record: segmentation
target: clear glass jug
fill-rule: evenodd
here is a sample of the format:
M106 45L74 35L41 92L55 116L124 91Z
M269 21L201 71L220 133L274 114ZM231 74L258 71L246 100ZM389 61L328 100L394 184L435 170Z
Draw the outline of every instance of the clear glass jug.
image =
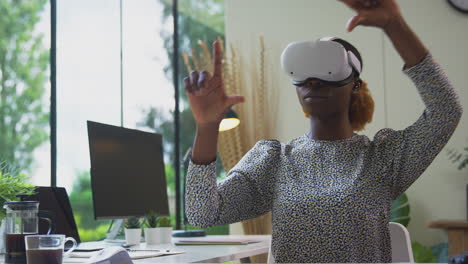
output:
M49 218L39 217L39 201L11 201L3 203L6 210L5 227L5 244L6 250L5 259L5 263L12 264L26 264L25 242L24 237L28 235L38 234L38 223L39 219L45 219L49 224L49 229L48 234L52 231L52 223Z

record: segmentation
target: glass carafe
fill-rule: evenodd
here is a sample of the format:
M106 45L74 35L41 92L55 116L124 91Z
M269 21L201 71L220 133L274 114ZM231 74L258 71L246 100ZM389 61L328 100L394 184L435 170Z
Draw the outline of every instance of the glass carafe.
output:
M24 237L28 235L38 234L38 224L39 218L38 214L39 210L39 201L12 201L10 202L4 202L4 208L6 209L5 228L5 247L6 251L5 258L5 263L12 264L26 264L25 242ZM48 234L50 233L52 225L50 218L40 218L49 222L49 229Z

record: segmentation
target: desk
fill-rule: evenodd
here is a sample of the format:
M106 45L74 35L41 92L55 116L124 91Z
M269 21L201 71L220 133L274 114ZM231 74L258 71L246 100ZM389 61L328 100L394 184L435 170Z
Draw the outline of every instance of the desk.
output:
M145 259L133 260L134 264L177 263L217 263L235 260L252 256L268 253L269 251L271 236L267 235L215 235L207 237L215 239L227 239L231 238L236 239L252 239L259 240L260 242L244 245L202 245L180 246L173 246L186 252L182 254L174 255L150 258ZM173 238L173 242L180 240L188 240L191 238ZM4 263L4 255L0 253L0 263ZM82 259L81 263L85 263L87 259ZM68 263L65 260L64 263Z
M138 260L134 260L135 264L140 263L144 264L157 263L216 263L235 260L270 252L269 251L271 235L225 235L223 236L208 236L211 238L223 239L234 238L246 238L260 240L260 242L246 245L200 245L180 246L176 246L176 248L186 251L186 253L177 255L151 258ZM180 240L187 240L191 238L173 238L173 242Z

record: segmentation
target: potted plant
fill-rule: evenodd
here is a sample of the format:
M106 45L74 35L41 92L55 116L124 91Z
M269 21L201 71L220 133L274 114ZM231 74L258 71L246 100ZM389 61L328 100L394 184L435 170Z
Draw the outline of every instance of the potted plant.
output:
M170 218L166 216L162 217L161 218L160 216L158 225L160 236L160 243L163 244L168 244L172 242L172 233L173 229L171 223Z
M457 168L458 170L462 170L468 167L468 147L465 147L462 151L454 149L450 149L447 151L449 156L449 160L453 162L451 163L457 164Z
M0 224L0 253L3 253L5 248L4 239L5 228L4 219L6 216L6 211L3 207L5 202L10 201L15 201L19 200L18 195L26 195L26 196L34 194L35 186L31 184L27 183L28 178L26 175L19 173L15 170L10 167L5 165L5 163L0 163Z
M150 211L146 216L145 214L144 228L144 232L145 240L147 245L152 245L159 244L160 242L160 236L158 226L158 219L157 215L155 211Z
M140 218L138 217L130 216L125 222L125 234L126 244L129 245L139 245L141 238L141 227Z

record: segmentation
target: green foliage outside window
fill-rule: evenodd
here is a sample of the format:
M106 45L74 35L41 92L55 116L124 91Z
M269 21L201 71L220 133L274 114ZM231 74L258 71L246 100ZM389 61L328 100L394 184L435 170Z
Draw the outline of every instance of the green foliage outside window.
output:
M69 197L76 223L79 231L80 239L83 241L95 241L106 237L110 222L105 220L96 220L94 219L90 173L88 171L79 173L76 178Z
M26 172L30 172L33 164L33 154L34 150L48 140L48 134L49 116L47 107L44 103L47 98L46 87L48 80L49 53L48 48L43 46L43 35L33 33L48 0L1 0L0 5L0 140L0 159L13 167L20 168Z
M202 40L206 43L210 43L219 37L224 39L224 0L204 0L202 1L179 1L179 50L188 52L193 49L199 50L198 40ZM175 155L173 138L174 132L174 123L173 112L168 112L164 109L153 107L144 110L145 116L140 125L140 126L149 128L163 135L164 143L164 149L168 157L167 164L174 164L174 155ZM180 85L180 130L181 137L180 141L181 155L184 155L187 149L192 146L195 132L195 123L182 85ZM164 41L164 46L170 63L165 69L166 76L169 80L173 79L173 34L172 32L162 31L160 34ZM158 0L163 6L163 23L171 22L172 16L172 1L164 0ZM189 74L181 62L181 58L179 58L179 84L182 84L183 78Z
M179 1L179 50L188 52L193 49L201 49L198 45L198 40L202 40L206 43L210 43L219 37L224 39L224 0L205 0L201 1ZM167 156L166 164L174 164L175 151L174 150L174 122L173 113L157 107L152 107L143 111L145 116L139 126L146 127L163 135L165 155ZM180 151L182 158L187 150L192 146L196 128L192 113L182 85L179 85L180 89L180 136ZM170 64L165 68L165 72L168 79L173 80L172 69L174 68L173 59L173 32L163 31L160 34L164 41L164 45ZM158 0L163 6L163 23L169 23L172 18L172 1L168 0ZM229 225L205 229L208 234L229 234ZM178 58L179 70L179 78L178 83L183 84L182 79L189 74L181 62L181 58ZM218 161L217 168L220 176L224 175L222 166ZM188 229L199 229L199 228L188 226ZM181 170L181 175L185 174L185 170ZM174 224L175 220L172 215L172 221Z

